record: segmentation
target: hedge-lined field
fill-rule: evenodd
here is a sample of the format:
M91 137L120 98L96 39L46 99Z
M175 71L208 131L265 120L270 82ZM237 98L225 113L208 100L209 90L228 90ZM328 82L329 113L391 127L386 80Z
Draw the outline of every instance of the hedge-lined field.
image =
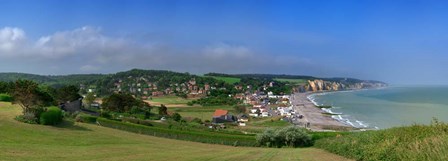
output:
M207 144L142 135L86 123L75 123L65 122L57 127L49 126L27 124L14 120L15 116L20 115L22 110L16 105L11 105L10 103L0 102L0 160L34 160L57 161L62 160L66 161L79 160L151 160L155 161L164 160L252 160L340 160L347 160L339 156L324 151L324 150L312 148L281 148L236 147L212 144Z
M98 118L97 121L101 126L103 126L126 131L148 135L183 140L214 144L219 144L237 146L257 146L256 141L254 136L236 135L215 132L199 131L185 131L173 129L153 127L141 125L110 120L103 118Z

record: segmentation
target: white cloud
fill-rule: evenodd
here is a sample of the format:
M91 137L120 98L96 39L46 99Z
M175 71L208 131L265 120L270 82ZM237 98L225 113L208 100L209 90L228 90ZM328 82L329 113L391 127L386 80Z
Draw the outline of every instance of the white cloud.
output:
M20 49L22 45L26 42L26 37L25 33L22 29L18 28L7 27L0 29L0 49L1 55L10 55L14 53L15 51Z
M27 62L38 64L36 69L45 70L51 70L57 72L64 71L68 71L72 73L105 72L113 72L134 68L159 69L167 69L181 71L186 71L195 73L214 72L228 72L232 73L251 72L281 72L288 68L295 69L293 68L307 62L294 57L285 57L267 54L262 54L251 47L239 44L219 43L210 44L187 51L183 49L179 49L176 45L162 43L154 41L137 41L129 38L109 36L102 33L100 28L87 26L67 31L62 31L41 37L33 41L27 38L24 31L19 28L12 28L8 27L0 30L0 57L19 58L15 60L19 62L25 58Z

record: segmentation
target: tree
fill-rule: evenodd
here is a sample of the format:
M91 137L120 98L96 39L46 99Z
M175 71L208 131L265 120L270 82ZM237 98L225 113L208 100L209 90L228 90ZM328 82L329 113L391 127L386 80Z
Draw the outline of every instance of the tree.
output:
M27 116L24 118L31 121L33 120L37 122L40 115L45 109L42 107L48 106L53 104L53 99L50 95L39 88L37 83L33 81L27 80L17 80L14 84L10 93L13 98L12 103L17 104L22 107L23 116Z
M167 112L167 108L164 104L161 104L160 108L159 106L159 115L165 116L169 114Z
M58 88L56 92L56 96L55 97L58 102L62 102L73 101L78 99L82 96L79 95L79 89L78 87L73 85L68 85L70 86L64 86L60 88Z
M0 80L0 93L7 93L11 90L12 84L13 83L8 82L10 83L6 82L1 82Z
M246 106L242 105L236 105L238 106L234 106L234 110L238 113L245 113L246 111Z
M288 126L290 127L285 127L281 129L267 129L262 133L258 134L256 138L258 144L263 145L269 146L283 147L281 146L300 147L308 146L312 145L312 136L307 133L306 129L302 128L298 128L293 126Z
M96 98L93 92L88 92L90 93L87 93L86 97L84 98L85 104L86 102L87 107L90 107L93 102L94 102Z
M144 101L135 99L132 95L128 94L123 94L121 93L117 94L115 93L111 95L110 96L103 99L103 108L109 111L120 112L130 112L131 108L135 106L141 108L150 108L150 105Z

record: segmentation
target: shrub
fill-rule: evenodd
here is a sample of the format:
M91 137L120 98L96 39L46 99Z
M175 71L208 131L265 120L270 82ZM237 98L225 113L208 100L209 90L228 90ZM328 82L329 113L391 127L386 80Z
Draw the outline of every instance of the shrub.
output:
M112 118L112 115L107 111L101 111L100 116L105 118L109 118L108 119Z
M197 118L195 118L190 121L193 123L202 124L203 123L201 119Z
M62 110L57 107L48 107L47 110L40 115L40 124L47 125L55 125L61 122L62 122L63 115Z
M0 94L0 101L7 102L11 102L12 101L12 97L7 94Z
M256 138L257 143L263 146L263 145L269 147L273 146L273 144L276 138L275 131L276 130L271 129L267 129L262 133L257 135Z
M281 129L275 129L277 130L269 129L266 130L262 133L257 135L256 139L258 144L263 146L274 147L272 146L279 147L285 146L296 147L303 147L312 145L312 136L307 133L306 129L302 128L298 128L293 126L289 126Z
M277 137L280 139L279 142L284 142L285 145L292 147L300 147L309 146L312 144L312 140L311 135L308 134L304 128L299 128L292 126L288 127L283 128L277 132Z
M154 125L150 122L152 121L146 120L141 120L140 119L139 124L147 126L152 126Z
M84 114L80 114L76 116L75 121L79 122L88 123L96 123L96 121L98 117L90 115Z
M34 113L32 117L33 119L33 120L28 119L24 117L27 117L27 114L24 115L22 115L16 116L15 120L26 123L33 124L37 124L37 120L36 122L34 119Z
M182 118L180 114L178 113L174 113L172 116L173 120L177 122L181 121Z
M124 122L134 123L135 124L139 124L139 119L126 117L122 117L124 118L120 119Z

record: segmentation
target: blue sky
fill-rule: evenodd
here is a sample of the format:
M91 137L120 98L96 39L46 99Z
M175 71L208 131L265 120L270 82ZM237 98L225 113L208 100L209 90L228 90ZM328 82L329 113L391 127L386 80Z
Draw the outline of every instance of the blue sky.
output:
M91 1L22 1L18 0L8 1L1 0L0 21L0 72L24 72L42 74L101 73L111 73L135 68L154 69L164 69L195 73L219 72L232 73L265 73L310 75L325 77L350 77L381 80L394 84L448 84L448 64L448 3L441 1L414 1L410 0L398 1L363 0L323 1L313 0L281 1L253 0L223 1L219 0L147 1L134 0L130 1L99 0Z

